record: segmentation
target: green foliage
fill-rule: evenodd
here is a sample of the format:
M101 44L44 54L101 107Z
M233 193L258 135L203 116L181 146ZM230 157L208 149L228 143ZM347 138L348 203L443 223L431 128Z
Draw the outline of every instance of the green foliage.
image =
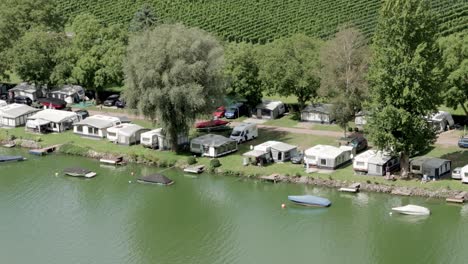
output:
M129 31L134 32L139 32L151 29L155 27L157 23L157 19L154 13L153 8L148 4L146 3L142 5L142 6L135 14L131 22L130 23Z
M115 25L106 27L94 16L85 14L77 16L72 23L71 28L73 36L69 44L58 52L58 56L60 63L54 70L52 77L56 83L78 83L89 89L93 89L97 92L109 85L122 83L123 77L122 63L125 55L127 42L127 32L121 29L120 25Z
M87 156L88 150L87 148L71 143L66 143L61 146L59 150L60 152L65 154L83 156Z
M196 158L192 156L188 156L190 157L187 157L187 164L190 165L196 164L197 162Z
M228 41L260 43L266 43L281 37L287 37L297 33L301 33L320 38L332 36L340 25L348 22L358 26L361 31L367 36L371 35L375 28L379 10L382 4L382 0L287 0L238 0L234 1L202 0L57 0L63 14L74 16L83 13L92 13L107 23L127 23L131 21L134 14L143 3L150 3L157 12L161 21L174 22L180 22L191 27L198 27L217 35ZM468 4L465 0L431 0L432 6L437 15L440 32L445 35L466 30L468 19L466 12Z
M444 67L447 76L444 84L445 90L445 94L444 96L446 105L455 109L459 106L461 106L467 116L468 114L467 108L468 98L468 34L455 34L438 40L441 48Z
M371 116L367 125L372 143L380 149L385 149L401 154L402 172L405 176L407 172L409 155L425 149L435 141L435 133L424 117L435 111L440 103L440 92L441 74L438 65L440 58L435 41L436 26L434 16L428 7L427 1L415 0L404 0L400 1L386 0L381 13L381 19L374 40L374 59L369 74L371 98Z
M284 96L296 95L301 110L306 103L317 95L317 91L320 85L319 70L320 72L319 57L319 50L322 43L318 40L304 35L296 35L285 39L279 39L262 47L260 75L260 78L268 93Z
M50 31L55 32L63 28L63 20L56 7L56 1L52 0L2 0L0 3L0 76L7 76L6 70L11 70L11 61L12 57L8 54L10 48L12 48L19 39L23 36L25 32L34 28L41 28L41 30L45 32Z
M227 94L231 96L239 96L247 100L247 104L250 108L254 108L259 103L260 103L263 96L263 92L261 82L259 78L259 71L258 52L254 45L246 43L240 43L236 44L231 44L227 46L225 54L226 60L225 74L228 84Z
M215 158L211 160L210 161L210 167L212 168L216 168L221 166L221 161L220 163L219 159Z
M170 137L173 150L177 150L177 134L188 134L190 128L198 115L206 114L219 105L224 94L223 77L224 60L222 47L216 39L202 30L187 28L179 24L175 25L161 25L150 31L146 31L132 37L129 45L124 69L126 78L125 82L127 87L125 94L127 105L132 108L136 108L145 116L153 120L157 120Z

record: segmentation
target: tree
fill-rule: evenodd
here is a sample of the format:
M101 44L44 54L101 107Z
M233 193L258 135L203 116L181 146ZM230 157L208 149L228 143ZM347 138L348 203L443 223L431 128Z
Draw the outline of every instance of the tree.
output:
M444 84L445 92L444 96L446 105L455 109L459 106L463 109L466 115L468 116L467 106L468 98L468 35L466 34L459 33L440 39L439 44L441 48L444 67L444 70L447 76Z
M11 57L8 55L9 49L13 47L15 42L22 37L24 33L31 29L40 27L45 31L49 31L58 32L63 28L64 20L60 15L56 6L56 1L52 0L2 0L0 3L0 76L8 76L7 71L11 70Z
M440 55L437 49L435 39L437 28L434 20L435 16L430 10L428 2L423 0L388 0L383 4L377 29L373 42L373 60L369 72L371 100L371 115L368 124L368 128L372 142L380 149L388 150L400 154L402 176L406 177L408 173L410 155L426 149L435 139L435 132L425 119L425 117L436 111L440 101L440 94L441 72L439 68Z
M57 62L56 54L57 52L65 42L66 38L64 33L48 32L38 29L28 31L17 41L8 54L11 58L11 67L19 76L22 80L35 83L38 86L51 84L50 79L53 69Z
M362 104L367 95L367 83L366 76L368 67L369 51L366 44L366 40L359 30L350 27L341 29L334 38L326 43L321 50L320 59L322 67L321 72L321 85L319 94L325 97L331 98L334 105L332 112L338 123L344 130L345 135L349 123L362 108Z
M57 83L78 83L89 89L95 90L97 100L98 98L98 93L107 86L112 85L120 85L123 80L123 68L122 64L126 51L126 47L128 40L127 32L121 29L120 25L115 25L107 27L100 23L98 19L91 15L84 14L76 17L71 26L72 36L69 44L59 51L60 64L57 65L52 76Z
M260 103L263 96L262 87L259 77L259 69L257 49L252 44L244 43L234 43L228 45L225 53L226 61L225 74L228 84L227 94L233 96L239 96L245 98L247 102L246 104L252 109L259 103Z
M177 137L180 133L188 134L190 128L198 115L208 113L221 102L224 92L223 68L224 64L223 48L216 39L204 31L196 28L188 28L180 24L173 25L161 25L150 31L146 31L132 37L128 49L124 68L126 89L124 95L128 106L137 109L145 116L154 121L158 121L169 136L173 150L177 150Z
M129 30L131 32L139 32L147 30L154 28L157 24L157 19L154 13L154 11L151 5L147 3L146 3L141 6L141 7L134 15L133 19L130 23Z
M304 35L299 34L285 39L279 39L263 47L261 66L259 75L266 91L270 94L277 94L283 96L295 95L297 97L299 106L302 110L306 103L317 95L317 91L320 85L319 70L320 72L319 61L319 49L321 45L320 41Z

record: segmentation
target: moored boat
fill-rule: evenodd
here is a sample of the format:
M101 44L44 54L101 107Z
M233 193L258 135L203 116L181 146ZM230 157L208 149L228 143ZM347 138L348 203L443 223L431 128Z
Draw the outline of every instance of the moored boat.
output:
M64 168L64 173L69 176L78 177L92 178L92 177L96 176L96 173L86 169L82 168L66 168L65 170Z
M293 202L297 204L305 206L324 207L328 207L331 205L331 201L325 198L320 197L311 195L298 195L296 196L288 196L288 199Z
M0 156L0 162L8 162L17 161L21 161L25 160L25 158L21 156Z
M409 204L408 205L399 207L395 207L391 209L394 211L402 214L411 215L428 215L430 214L430 210L427 208L421 206Z
M196 129L201 130L208 130L208 131L212 130L223 129L227 127L227 126L230 122L228 121L216 119L217 120L201 121L196 123L195 125Z
M165 185L165 186L170 185L174 183L174 181L161 174L154 174L152 175L142 176L137 179L138 182L143 183L148 183L152 184Z

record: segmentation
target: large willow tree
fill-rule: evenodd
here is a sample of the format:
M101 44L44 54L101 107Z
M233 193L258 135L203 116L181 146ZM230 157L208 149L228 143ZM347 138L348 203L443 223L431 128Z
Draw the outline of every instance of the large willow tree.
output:
M400 155L402 176L406 177L409 169L409 156L425 149L434 142L435 134L431 126L426 122L425 117L435 111L441 102L440 95L441 73L439 68L440 56L435 42L437 29L435 16L430 10L428 1L422 0L386 0L380 14L380 18L373 42L373 59L369 75L371 99L371 109L372 114L368 124L369 133L373 143L380 149L385 149Z
M194 28L188 28L180 24L173 25L161 25L150 31L146 31L133 37L130 41L124 66L126 90L125 97L129 106L137 109L146 117L161 124L172 143L172 149L177 151L177 136L181 133L187 133L198 115L207 113L220 103L224 94L223 71L224 60L222 47L216 39L205 31Z

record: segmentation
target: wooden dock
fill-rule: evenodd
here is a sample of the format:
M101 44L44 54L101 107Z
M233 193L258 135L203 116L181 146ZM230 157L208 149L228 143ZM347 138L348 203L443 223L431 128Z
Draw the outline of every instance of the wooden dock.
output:
M3 147L8 148L12 148L16 146L16 144L14 143L7 143L9 144L4 144Z
M265 181L267 181L275 183L280 180L280 178L279 174L272 174L268 176L260 176L259 178Z
M186 167L183 171L185 172L197 174L202 173L204 170L204 165L194 165Z
M61 145L55 145L51 146L39 149L33 149L29 150L29 153L35 155L45 155L53 152Z
M339 191L344 192L348 192L355 193L359 192L360 187L360 183L354 183L348 187L343 187L339 189Z
M102 163L114 165L124 165L125 163L122 156L118 156L120 157L110 158L101 158L100 161Z
M462 192L457 195L453 197L450 197L446 198L446 202L459 203L464 203L465 199L466 201L467 194L466 192Z

